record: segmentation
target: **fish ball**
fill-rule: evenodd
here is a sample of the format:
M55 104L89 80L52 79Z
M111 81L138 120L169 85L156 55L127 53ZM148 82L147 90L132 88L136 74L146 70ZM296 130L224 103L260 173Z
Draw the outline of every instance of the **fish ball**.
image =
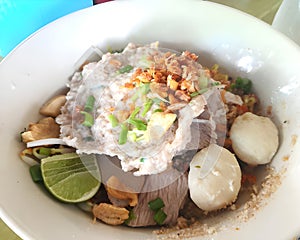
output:
M226 149L215 144L213 144L208 147L201 150L194 156L190 164L190 169L188 177L188 184L192 201L201 209L205 211L211 211L220 209L229 205L235 201L239 192L241 185L241 170L237 160L234 155ZM208 160L210 156L209 155L217 156L218 157L217 161L208 174L204 178L200 177L200 172L204 162Z
M239 159L251 165L265 164L269 163L276 152L279 144L278 130L273 122L267 117L259 116L249 112L248 112L236 118L234 121L230 131L230 136L232 143L232 147L235 153Z

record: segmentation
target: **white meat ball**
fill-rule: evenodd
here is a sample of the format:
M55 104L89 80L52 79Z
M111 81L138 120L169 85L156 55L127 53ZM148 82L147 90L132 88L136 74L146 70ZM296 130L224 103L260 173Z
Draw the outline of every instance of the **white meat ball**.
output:
M238 195L241 185L241 170L237 160L234 155L226 149L215 144L213 144L208 147L201 150L194 156L190 164L190 169L188 177L188 184L192 201L201 209L205 211L211 211L223 208L229 205L235 201ZM209 158L209 154L218 157L217 161L208 174L203 178L200 177L201 165Z
M275 125L268 117L258 116L252 113L248 112L240 116L235 119L231 128L230 132L230 136L232 143L232 147L235 153L239 159L251 165L256 165L269 163L273 157L277 150L279 143L278 130Z

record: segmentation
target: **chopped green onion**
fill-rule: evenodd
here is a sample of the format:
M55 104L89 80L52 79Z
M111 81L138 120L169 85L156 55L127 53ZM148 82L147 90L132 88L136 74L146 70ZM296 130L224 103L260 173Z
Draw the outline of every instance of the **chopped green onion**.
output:
M144 162L145 160L145 158L140 158L140 162Z
M48 157L51 153L51 149L49 148L45 148L44 146L42 150L42 147L35 147L34 149L33 147L32 153L36 158L41 159Z
M124 124L121 124L121 132L119 136L119 144L122 145L126 143L127 141L128 128L126 124L122 123Z
M149 202L148 201L148 206L152 211L156 211L164 207L165 205L162 199L158 197L157 199L156 197L156 199Z
M204 75L201 75L198 79L199 86L201 89L206 88L207 88L209 82L208 78Z
M117 69L117 73L121 74L130 72L133 68L133 66L129 65L127 65L123 67L118 70Z
M212 83L212 86L217 86L221 84L220 82L216 81Z
M94 119L92 115L90 113L83 111L79 112L84 115L85 118L83 123L81 124L87 127L92 127L94 123Z
M165 206L165 205L162 199L158 197L156 199L149 202L148 201L148 206L151 210L155 212L154 217L153 217L155 222L161 226L167 217L166 213L161 209Z
M32 155L36 157L37 159L41 159L54 155L58 154L62 154L66 153L75 152L75 150L74 148L64 147L57 148L53 147L54 148L40 147L35 147L32 149L32 153L29 155Z
M195 168L201 168L201 166L200 165L196 165Z
M154 103L152 99L148 99L146 103L144 104L144 108L141 114L142 118L143 116L144 118L147 113L151 108L153 104Z
M123 222L127 225L128 225L130 221L135 219L136 217L134 214L133 210L132 209L129 211L129 215L128 219L127 219Z
M237 77L236 81L230 85L230 89L232 90L236 89L240 89L241 90L246 94L250 93L252 85L252 83L250 79L246 78Z
M163 112L163 110L161 109L156 109L155 108L154 113L157 112Z
M166 213L161 209L160 209L155 213L154 217L154 221L159 225L162 225L165 220L167 217Z
M36 182L42 182L43 180L41 170L41 168L39 164L38 164L31 166L29 170L33 181Z
M145 84L141 84L140 87L140 91L142 95L146 95L150 90L150 83L143 83Z
M48 156L51 154L51 148L41 147L39 150L39 154L43 155Z
M136 101L140 96L141 94L142 96L147 94L150 90L150 83L141 83L139 88L137 90L133 95L131 98L132 101Z
M147 124L143 121L139 119L136 119L130 118L126 121L128 121L128 123L134 126L139 130L143 130L143 131L147 130Z
M112 114L111 113L108 117L109 120L112 126L113 127L114 127L118 126L119 123L116 117Z
M90 95L87 99L84 109L86 112L92 112L94 107L95 99L96 98L92 95Z
M195 97L204 93L209 90L207 89L209 88L204 88L196 92L191 93L190 96L191 97Z
M129 119L134 119L139 112L141 108L142 107L136 107L132 113L130 114Z
M138 142L145 139L145 130L138 130L137 128L133 128L133 130L129 130L127 135L128 139L132 142Z
M201 94L198 92L194 92L190 94L190 97L195 97Z
M139 95L140 94L138 90L132 95L131 100L134 102L138 99Z

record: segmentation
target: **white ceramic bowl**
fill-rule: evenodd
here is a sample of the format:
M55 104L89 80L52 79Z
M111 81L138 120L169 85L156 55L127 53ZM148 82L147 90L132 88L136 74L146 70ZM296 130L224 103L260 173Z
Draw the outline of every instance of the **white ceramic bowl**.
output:
M276 14L274 17L272 24L273 28L274 28L281 32L293 40L299 45L300 45L300 1L298 0L284 0L281 5Z
M286 167L281 186L277 191L264 201L268 204L255 212L255 216L245 223L235 221L223 220L224 229L214 234L195 239L291 239L300 233L299 217L300 187L299 181L300 169L300 150L298 138L300 131L300 50L294 43L275 31L268 25L243 13L220 5L202 1L170 1L143 1L136 2L128 1L112 2L90 8L62 18L48 25L26 40L4 59L0 66L0 77L1 81L0 98L1 107L0 130L1 134L0 143L1 153L0 168L0 216L12 229L24 239L50 240L57 239L147 239L156 238L150 230L108 226L100 223L92 224L92 220L75 207L55 201L37 185L33 183L28 171L28 166L19 159L18 154L22 147L17 134L30 122L38 119L37 110L42 102L63 86L67 79L75 69L75 63L90 46L95 45L105 50L109 46L114 47L124 47L128 42L147 43L158 40L165 46L183 50L187 49L199 53L201 62L208 65L218 63L226 69L234 76L246 76L254 81L254 88L265 106L272 105L273 118L280 130L281 146L272 164L278 171ZM237 218L233 211L232 217Z

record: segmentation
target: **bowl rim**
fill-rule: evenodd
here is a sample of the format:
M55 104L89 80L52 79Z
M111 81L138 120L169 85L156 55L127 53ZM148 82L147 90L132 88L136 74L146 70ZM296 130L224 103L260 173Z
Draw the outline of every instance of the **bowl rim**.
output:
M4 58L0 64L0 69L10 62L12 60L10 59L15 57L15 54L19 52L23 45L28 43L34 38L42 32L46 31L50 27L60 23L62 19L68 21L75 17L87 14L90 11L94 11L93 9L103 8L109 5L113 5L116 7L123 2L122 4L133 2L138 2L136 1L117 1L115 2L110 2L85 9L79 11L74 13L69 14L48 24L31 35L23 41L11 52ZM271 26L264 22L250 15L235 9L222 5L215 3L203 1L201 4L210 8L216 7L222 9L228 13L237 14L241 17L246 19L253 24L265 25L266 29L272 29L273 34L275 34L282 37L282 41L289 42L292 48L299 52L300 57L300 49L298 45L281 33L271 28ZM9 214L1 204L0 211L0 216L5 223L18 235L25 239L31 239L31 233L25 233L26 229L23 228L20 223L18 223L14 217L9 215ZM170 1L164 1L167 2L172 2Z

